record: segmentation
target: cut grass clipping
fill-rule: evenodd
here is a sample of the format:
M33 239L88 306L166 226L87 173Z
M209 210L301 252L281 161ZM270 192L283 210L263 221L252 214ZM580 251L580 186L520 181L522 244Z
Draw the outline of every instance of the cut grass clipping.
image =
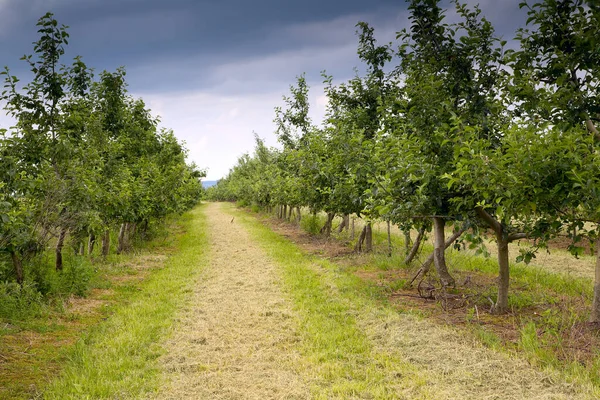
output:
M158 343L172 325L174 313L191 293L190 287L206 262L206 251L208 244L205 219L201 205L182 217L183 223L186 233L181 236L177 244L178 252L166 261L163 269L158 271L143 284L141 291L132 295L130 303L117 309L107 321L91 331L84 339L77 343L61 376L51 384L44 394L44 399L139 398L145 393L155 391L160 383L158 366L156 360L161 354L162 350Z
M312 395L318 399L343 398L398 398L398 393L410 390L412 394L411 398L423 398L424 393L419 393L420 383L423 379L413 374L413 367L390 354L375 351L369 340L357 325L354 315L359 311L353 304L345 301L324 284L322 278L312 269L310 257L303 255L296 246L264 226L240 212L232 211L230 205L223 205L248 227L252 235L275 261L282 266L284 284L292 299L300 317L299 325L303 346L302 352L306 365L303 372L311 386ZM400 382L390 383L399 376L405 377Z
M246 224L258 241L283 268L284 281L301 318L300 323L304 357L308 359L306 368L307 380L313 383L313 395L317 398L408 398L413 399L462 398L466 399L495 398L517 399L526 398L547 399L596 398L597 390L587 382L570 383L557 370L531 367L525 360L485 348L472 336L458 329L440 326L426 319L419 318L410 313L399 312L388 302L385 288L379 287L373 282L364 281L353 273L352 269L318 257L303 255L297 246L241 212L235 212L236 218Z

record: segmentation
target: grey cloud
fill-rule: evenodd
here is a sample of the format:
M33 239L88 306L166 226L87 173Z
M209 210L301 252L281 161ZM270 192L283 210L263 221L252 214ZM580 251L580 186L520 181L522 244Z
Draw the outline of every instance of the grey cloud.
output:
M178 137L187 141L191 158L201 166L211 166L210 178L220 178L241 153L253 150L253 129L270 144L276 143L273 133L273 107L282 104L281 96L287 93L296 76L306 71L311 90L314 121L318 123L323 113L323 102L316 108L316 98L322 95L320 71L324 69L338 82L351 78L359 65L355 24L360 20L371 23L381 44L395 39L395 33L407 25L406 2L394 0L308 0L304 1L254 0L195 1L191 0L0 0L0 67L7 64L19 75L27 66L17 59L32 50L31 42L36 39L35 21L50 8L60 22L70 26L71 41L67 56L82 55L85 62L99 70L126 65L131 92L144 98L155 113L162 114L164 126L173 128ZM509 38L513 36L521 14L512 0L481 0L483 13L495 24L497 31Z
M69 55L81 54L88 63L100 69L121 65L132 65L150 62L164 56L183 57L196 54L244 57L259 53L288 49L303 44L303 38L274 38L270 33L284 27L316 21L327 21L344 15L366 13L385 8L398 7L397 2L381 0L366 2L356 0L341 2L333 0L309 0L301 2L285 2L266 0L249 2L244 0L227 1L157 0L64 0L40 1L9 0L1 10L6 14L10 14L14 25L0 37L0 44L7 61L14 60L23 54L31 51L31 41L35 39L35 20L45 12L44 5L53 11L60 22L69 25L72 38ZM321 38L330 41L330 36Z

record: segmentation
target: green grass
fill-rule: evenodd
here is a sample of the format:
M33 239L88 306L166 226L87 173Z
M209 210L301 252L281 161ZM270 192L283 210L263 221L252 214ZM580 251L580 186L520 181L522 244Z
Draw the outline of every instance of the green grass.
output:
M517 343L505 343L502 338L488 328L476 322L475 309L467 313L465 331L485 346L513 354L517 352L539 368L557 371L569 381L585 385L591 383L596 387L600 387L600 357L596 355L585 363L569 358L569 349L564 349L562 335L568 334L575 325L585 323L587 316L578 309L564 309L556 306L566 297L573 299L575 303L583 301L587 304L591 303L592 281L588 279L544 270L540 267L519 263L511 263L511 291L509 295L509 305L513 315L505 316L509 325L513 322L519 338ZM373 229L374 252L369 255L361 255L359 265L339 266L316 257L309 260L312 265L317 265L334 277L332 281L350 311L365 312L376 304L383 309L389 306L386 296L390 291L402 289L406 284L406 279L402 278L380 287L362 281L353 274L356 270L371 271L385 271L410 268L416 270L419 265L404 266L403 239L397 231L392 236L393 255L387 256L387 232L383 229ZM450 270L464 275L473 272L487 276L491 283L498 273L497 260L493 257L489 258L469 252L450 249L446 255ZM488 297L495 301L497 288L492 284L477 295L481 300L480 306L489 307ZM275 258L282 264L294 249L279 250ZM430 313L412 309L400 311L427 319ZM533 318L521 313L532 310L546 310L536 314ZM349 234L332 235L348 244ZM324 221L324 215L318 215L316 223L311 221L311 225L321 225ZM432 246L426 242L422 251L425 255L432 251ZM269 242L277 239L262 239ZM596 349L596 354L600 354L600 349ZM301 261L292 261L301 265Z
M23 399L38 398L40 389L48 385L49 381L59 375L75 342L91 328L106 319L115 311L117 304L128 304L130 295L120 287L127 285L127 279L139 286L145 277L152 273L161 264L161 258L175 244L173 234L179 225L171 220L166 223L152 224L151 240L137 243L130 253L99 258L97 250L92 257L75 256L72 251L64 251L64 270L58 274L55 270L53 252L49 251L28 263L26 283L23 288L16 284L4 283L0 284L0 369L0 399ZM76 288L83 289L82 296L70 297ZM144 271L136 268L143 264ZM154 260L146 257L160 257ZM82 304L84 308L80 309L78 304Z
M318 235L325 222L326 218L322 218L320 215L316 215L308 214L303 217L300 222L301 228L307 232L312 235Z
M356 316L370 308L377 309L376 299L382 299L382 291L350 274L335 272L339 268L325 260L305 255L298 247L252 218L247 217L243 212L235 211L224 205L242 221L257 241L281 267L286 290L300 316L299 326L301 331L303 354L307 361L306 371L315 383L311 389L314 397L319 399L340 398L366 398L389 399L398 398L397 387L389 384L391 377L404 376L406 385L416 391L425 381L413 367L387 352L379 352L373 348L369 340L357 323ZM326 276L332 276L335 281L328 284Z
M156 360L163 353L159 344L172 326L175 311L183 304L190 293L189 289L207 261L207 256L203 249L207 248L206 226L201 206L183 216L183 223L186 233L180 236L176 242L178 251L166 261L163 268L155 272L139 286L125 285L119 288L120 295L127 298L126 302L113 308L110 317L103 323L93 328L68 354L68 360L60 377L51 383L42 396L46 399L80 399L137 398L156 389L160 383L158 366Z
M487 347L492 349L499 350L502 348L502 340L493 332L486 330L479 325L473 325L473 333L478 340Z

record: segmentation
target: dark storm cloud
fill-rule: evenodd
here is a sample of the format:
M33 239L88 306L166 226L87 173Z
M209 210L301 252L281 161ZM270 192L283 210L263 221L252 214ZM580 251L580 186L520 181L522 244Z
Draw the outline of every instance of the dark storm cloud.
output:
M409 25L404 0L322 0L290 1L260 0L256 1L130 0L0 0L0 67L7 64L17 76L27 80L27 65L18 58L32 52L32 43L37 37L35 23L46 11L52 11L60 22L69 26L71 38L65 63L76 55L81 55L86 63L98 71L126 66L130 92L136 96L142 96L154 113L161 115L164 126L174 129L177 137L187 142L191 160L203 167L210 167L209 179L222 178L241 153L253 151L255 130L270 144L275 145L273 108L282 104L282 95L287 93L295 77L305 72L311 88L311 115L315 123L320 123L328 100L323 94L321 71L325 69L338 83L352 77L360 63L357 57L356 22L365 21L371 24L380 43L394 41L396 32ZM508 40L513 39L515 29L525 21L517 0L480 0L483 13L493 22L497 32ZM447 22L455 21L456 15L448 0ZM9 126L10 122L0 114L0 126ZM467 0L472 6L477 1Z
M3 64L14 64L14 60L24 53L31 52L31 42L36 38L35 21L48 10L53 11L59 21L69 26L72 39L69 54L81 54L88 63L99 68L113 68L120 65L137 65L169 57L177 58L204 55L207 64L265 53L271 53L303 44L302 37L279 40L274 34L278 29L294 24L332 19L340 15L367 12L397 3L383 0L369 1L310 0L299 2L284 2L272 0L252 1L237 1L143 0L54 0L48 1L0 0L0 12L11 18L7 21L0 19L5 25L0 31L0 44ZM323 36L322 40L327 41L329 37Z
M310 0L300 1L260 0L256 1L234 0L212 1L177 0L0 0L0 65L9 65L18 72L26 66L17 61L19 57L32 51L31 42L36 39L35 21L47 11L52 11L60 22L68 25L71 36L68 57L82 55L87 64L99 70L112 70L124 64L131 71L145 71L145 75L130 75L129 80L133 87L148 87L149 80L159 90L167 88L214 85L215 68L235 62L274 55L295 50L342 46L355 42L354 25L361 16L375 18L385 16L396 26L389 27L391 32L401 29L406 23L406 14L401 22L399 17L407 4L400 0ZM504 37L509 39L514 36L517 2L510 0L499 1L481 0L482 7ZM345 16L356 16L350 21L345 21L344 29L323 30L319 23L339 19ZM163 72L155 69L160 65L169 66ZM320 28L313 31L304 27L312 25ZM324 65L318 69L331 69L331 65ZM308 71L310 75L318 75L318 71ZM368 21L377 25L380 21Z

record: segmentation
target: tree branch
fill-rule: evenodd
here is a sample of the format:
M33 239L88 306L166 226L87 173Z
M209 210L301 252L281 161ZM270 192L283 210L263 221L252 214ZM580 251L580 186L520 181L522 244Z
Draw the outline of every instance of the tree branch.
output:
M475 210L478 216L482 219L497 233L502 232L502 225L491 215L481 207L476 207Z
M529 237L529 235L525 233L512 233L514 234L509 234L507 239L509 243L516 240L525 239Z
M596 140L600 140L600 133L595 126L591 119L588 117L585 122L586 124L586 126L589 132L593 134Z

